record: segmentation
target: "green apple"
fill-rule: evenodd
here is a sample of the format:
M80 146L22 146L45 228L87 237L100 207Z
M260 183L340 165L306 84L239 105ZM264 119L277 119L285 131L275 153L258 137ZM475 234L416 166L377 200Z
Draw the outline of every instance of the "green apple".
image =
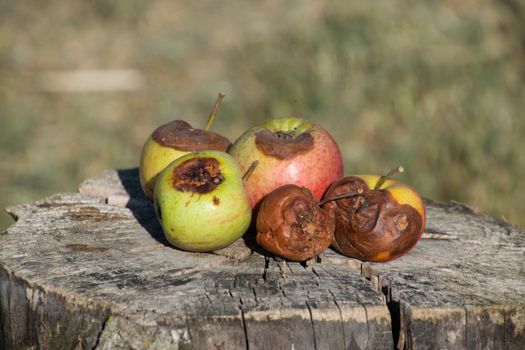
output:
M213 251L227 246L242 236L250 225L252 212L248 198L244 190L241 171L236 161L226 152L210 150L190 153L176 160L167 166L158 177L154 190L154 206L167 240L176 247L189 251L202 252Z

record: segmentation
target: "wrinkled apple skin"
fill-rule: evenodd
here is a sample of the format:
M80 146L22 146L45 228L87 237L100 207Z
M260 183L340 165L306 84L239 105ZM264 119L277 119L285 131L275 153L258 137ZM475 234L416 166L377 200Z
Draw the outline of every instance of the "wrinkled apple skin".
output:
M391 193L394 199L401 205L406 204L414 208L422 216L422 222L426 222L426 214L424 202L419 194L415 189L408 185L399 181L392 179L387 179L379 189L382 190L386 190ZM353 175L363 180L369 188L373 188L382 176L379 175Z
M300 188L294 185L285 185L273 191L264 197L257 216L256 227L257 233L256 242L268 251L291 261L305 261L318 255L328 248L332 242L335 225L333 218L323 209L319 207L318 203L306 188Z
M234 143L228 151L239 163L243 172L247 170L254 161L258 160L259 164L253 173L244 184L252 207L256 207L264 196L277 188L287 184L294 184L300 187L307 187L316 199L320 199L330 184L343 175L343 164L340 150L336 142L326 130L319 126L299 118L284 118L267 121L263 126L252 127L248 130L238 139ZM313 148L286 159L279 159L273 156L266 154L256 146L256 134L264 130L302 133L309 132L313 139Z
M359 196L326 202L323 206L335 219L336 226L332 245L336 250L345 255L369 262L384 262L393 260L405 254L415 246L420 239L424 229L426 218L425 206L421 197L414 189L407 185L398 181L390 179L385 181L378 190L373 190L381 176L377 175L354 175L342 178L332 184L325 194L326 198L335 197L359 189L363 190L363 198L367 199L366 204L358 209L354 207Z
M217 151L204 151L190 153L176 160L167 167L159 176L156 183L154 200L155 208L167 240L175 246L181 249L197 252L208 252L223 248L234 242L246 232L250 224L252 211L247 197L243 187L241 170L235 160L225 152ZM224 179L216 188L207 193L199 193L177 190L173 185L174 170L189 159L200 158L214 158L219 162L221 174Z

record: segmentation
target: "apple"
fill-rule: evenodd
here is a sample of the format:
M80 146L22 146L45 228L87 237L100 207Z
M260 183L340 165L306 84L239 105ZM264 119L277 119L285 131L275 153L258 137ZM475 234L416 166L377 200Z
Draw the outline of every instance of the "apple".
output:
M258 212L256 222L256 242L268 251L291 261L305 261L318 255L331 245L335 226L335 222L328 212L321 208L316 200L307 188L290 184L278 188L264 197Z
M250 225L252 212L243 184L241 171L236 161L226 152L211 150L190 153L177 159L166 167L158 177L154 190L154 207L167 240L175 246L181 249L197 252L209 252L228 246L243 235Z
M139 174L141 186L145 194L151 199L153 199L153 191L157 177L164 168L173 161L184 155L194 151L213 150L225 151L232 143L225 137L208 130L217 113L224 95L220 93L218 98L208 120L207 126L203 129L193 128L190 124L182 120L174 120L157 128L146 141L142 149L139 170Z
M329 185L343 175L343 164L340 150L336 142L324 128L303 119L290 117L270 120L261 126L252 127L237 139L228 151L239 163L242 171L246 171L252 162L258 160L259 164L256 172L246 181L245 186L252 207L257 207L264 196L279 187L288 184L294 184L300 187L307 187L318 201Z
M425 208L422 198L412 187L390 178L394 173L402 171L402 167L398 167L385 176L373 175L355 175L345 177L333 183L326 192L323 206L335 220L335 228L334 239L332 244L335 249L345 255L365 261L376 262L390 261L401 256L414 247L421 237L424 229L426 217ZM354 193L348 197L346 193Z

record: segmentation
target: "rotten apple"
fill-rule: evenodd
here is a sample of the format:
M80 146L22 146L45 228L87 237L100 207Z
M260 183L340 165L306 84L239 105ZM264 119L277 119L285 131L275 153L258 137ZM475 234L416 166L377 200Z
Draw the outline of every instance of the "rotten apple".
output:
M335 225L334 221L327 211L321 208L316 200L307 188L290 184L278 188L264 197L257 215L256 224L257 233L256 238L258 244L268 251L291 261L305 261L318 255L326 249L332 242Z
M358 192L357 195L329 201L322 205L335 220L335 228L334 239L332 244L335 249L345 255L365 261L378 262L390 261L401 256L414 247L419 240L423 232L426 218L424 203L418 193L411 187L398 181L391 179L392 175L403 170L400 166L385 176L373 175L357 175L345 177L333 183L325 194L325 198L337 198L351 192Z
M224 95L220 93L208 121L206 127L202 129L193 128L190 124L182 120L174 120L157 128L147 140L142 148L139 170L140 183L145 194L151 199L153 199L153 191L157 177L166 166L178 158L184 155L195 151L214 150L225 151L232 143L225 137L208 130L217 113Z
M281 118L267 121L264 125L251 128L235 141L228 151L239 163L244 172L254 161L259 160L258 170L244 183L252 207L256 207L265 195L283 185L290 184L308 188L316 199L320 199L328 186L343 175L343 163L338 145L328 132L320 126L299 118Z
M252 212L248 199L244 190L241 171L236 161L228 154L222 151L207 151L190 153L176 160L166 167L159 176L155 186L154 207L168 242L179 248L190 251L199 252L207 252L223 248L232 243L244 234L250 225Z

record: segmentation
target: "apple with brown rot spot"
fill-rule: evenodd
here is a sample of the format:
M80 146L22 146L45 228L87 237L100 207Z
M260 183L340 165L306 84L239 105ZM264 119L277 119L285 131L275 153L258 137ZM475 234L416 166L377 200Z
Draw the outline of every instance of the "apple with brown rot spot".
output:
M288 184L292 184L309 189L317 200L321 198L328 186L343 175L343 164L340 150L337 144L330 134L320 126L303 119L290 117L270 120L263 125L250 128L233 143L228 152L240 163L242 171L246 171L253 161L259 160L259 164L256 172L246 181L245 186L252 207L257 207L263 197L267 194L281 186Z
M322 206L335 218L335 231L332 246L342 254L365 261L376 262L383 262L395 259L403 255L415 246L421 237L424 229L426 218L425 206L421 197L414 189L407 185L391 178L396 172L400 172L403 168L399 167L385 176L373 175L356 175L344 177L333 183L326 192L325 197L335 198L339 196L343 196L347 193L360 191L360 194L327 202Z
M154 189L154 207L164 232L166 239L175 246L185 250L197 252L207 252L223 248L232 243L243 235L250 225L252 212L247 196L244 190L241 170L235 160L228 153L212 150L190 153L176 160L166 167L159 176Z
M164 169L169 164L178 158L188 153L196 151L213 150L226 151L231 144L229 140L223 136L208 130L218 111L224 95L220 93L208 121L206 127L202 129L193 128L190 124L182 120L174 120L157 128L146 141L142 149L139 170L140 182L143 190L147 197L153 200L153 191L157 177Z

